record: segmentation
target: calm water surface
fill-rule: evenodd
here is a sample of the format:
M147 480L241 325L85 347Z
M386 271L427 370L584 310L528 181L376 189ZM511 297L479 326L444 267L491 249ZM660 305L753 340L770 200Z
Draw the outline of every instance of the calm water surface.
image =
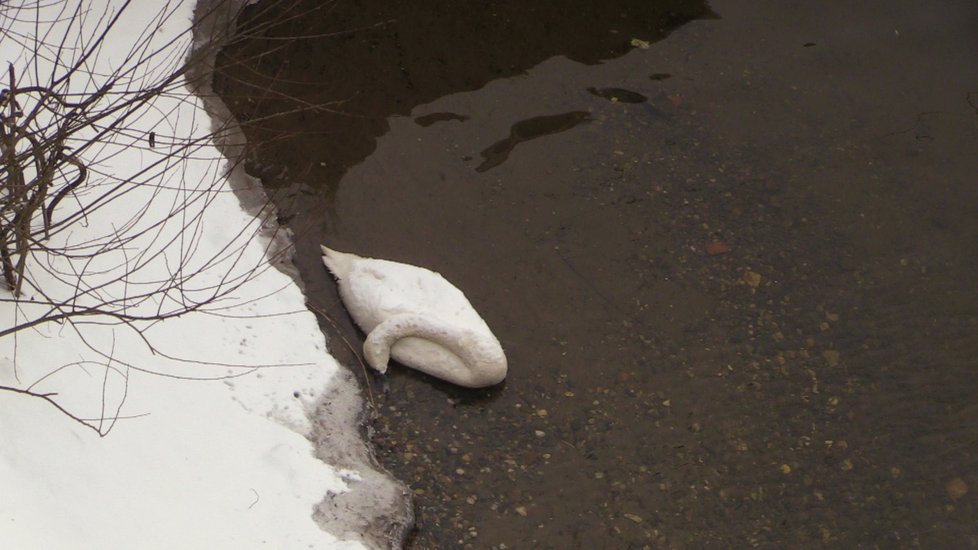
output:
M413 490L419 524L406 546L426 548L978 547L978 180L978 3L881 1L811 5L725 0L712 3L550 2L545 6L428 1L397 9L382 2L336 2L276 28L279 36L329 35L293 41L257 38L224 56L229 67L216 83L257 146L248 158L297 234L298 259L312 304L337 322L324 324L339 359L360 370L340 335L359 348L362 337L350 323L316 252L318 244L437 269L464 290L508 350L510 378L498 388L463 391L396 366L385 380L366 376L377 409L370 433L381 462Z

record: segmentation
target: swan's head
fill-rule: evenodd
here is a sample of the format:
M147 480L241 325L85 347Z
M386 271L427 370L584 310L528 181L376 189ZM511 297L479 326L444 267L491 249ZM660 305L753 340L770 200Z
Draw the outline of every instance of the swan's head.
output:
M416 314L403 314L384 321L369 334L364 344L364 356L368 363L381 373L386 372L390 357L405 365L456 385L473 388L492 386L504 380L508 370L507 360L499 342L488 330L479 331L443 322L433 317Z

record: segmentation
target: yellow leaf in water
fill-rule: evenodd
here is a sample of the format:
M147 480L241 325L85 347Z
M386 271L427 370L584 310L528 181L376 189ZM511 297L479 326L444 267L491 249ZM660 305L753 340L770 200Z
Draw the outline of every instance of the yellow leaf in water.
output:
M751 287L756 289L761 283L763 277L759 274L749 269L743 273L743 281Z
M637 38L632 38L630 44L634 47L645 50L650 48L651 44L649 41L642 40Z

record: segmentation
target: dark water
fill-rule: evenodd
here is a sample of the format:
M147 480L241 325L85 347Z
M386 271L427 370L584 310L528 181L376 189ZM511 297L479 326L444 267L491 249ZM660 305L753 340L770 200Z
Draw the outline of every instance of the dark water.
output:
M313 306L328 312L355 347L360 343L315 252L317 244L436 268L463 289L504 343L511 375L500 388L467 392L395 367L386 381L368 379L378 409L371 433L381 462L414 489L419 524L410 548L978 547L978 180L978 6L972 2L873 2L808 5L730 0L704 4L548 3L544 6L424 2L400 9L369 1L332 3L277 28L281 36L339 32L333 36L290 41L257 39L224 57L231 65L217 83L257 146L250 159L297 234L298 260ZM355 366L356 359L334 338L337 357ZM633 38L651 42L648 49L629 46Z

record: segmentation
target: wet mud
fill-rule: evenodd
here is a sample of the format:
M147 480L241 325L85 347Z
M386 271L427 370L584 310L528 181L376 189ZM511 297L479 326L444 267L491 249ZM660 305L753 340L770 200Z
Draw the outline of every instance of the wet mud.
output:
M537 8L422 2L401 11L372 2L339 2L278 27L279 36L329 35L292 41L260 38L225 55L216 87L254 143L247 165L266 185L296 236L297 264L337 357L357 371L376 407L370 435L380 461L413 490L418 523L407 548L978 547L978 256L978 86L974 3L867 2L853 7L728 0L704 4L617 3L599 10L570 2ZM511 374L500 387L462 390L396 366L384 380L362 371L353 352L362 343L317 255L320 241L341 250L417 264L439 271L464 291L506 347Z

